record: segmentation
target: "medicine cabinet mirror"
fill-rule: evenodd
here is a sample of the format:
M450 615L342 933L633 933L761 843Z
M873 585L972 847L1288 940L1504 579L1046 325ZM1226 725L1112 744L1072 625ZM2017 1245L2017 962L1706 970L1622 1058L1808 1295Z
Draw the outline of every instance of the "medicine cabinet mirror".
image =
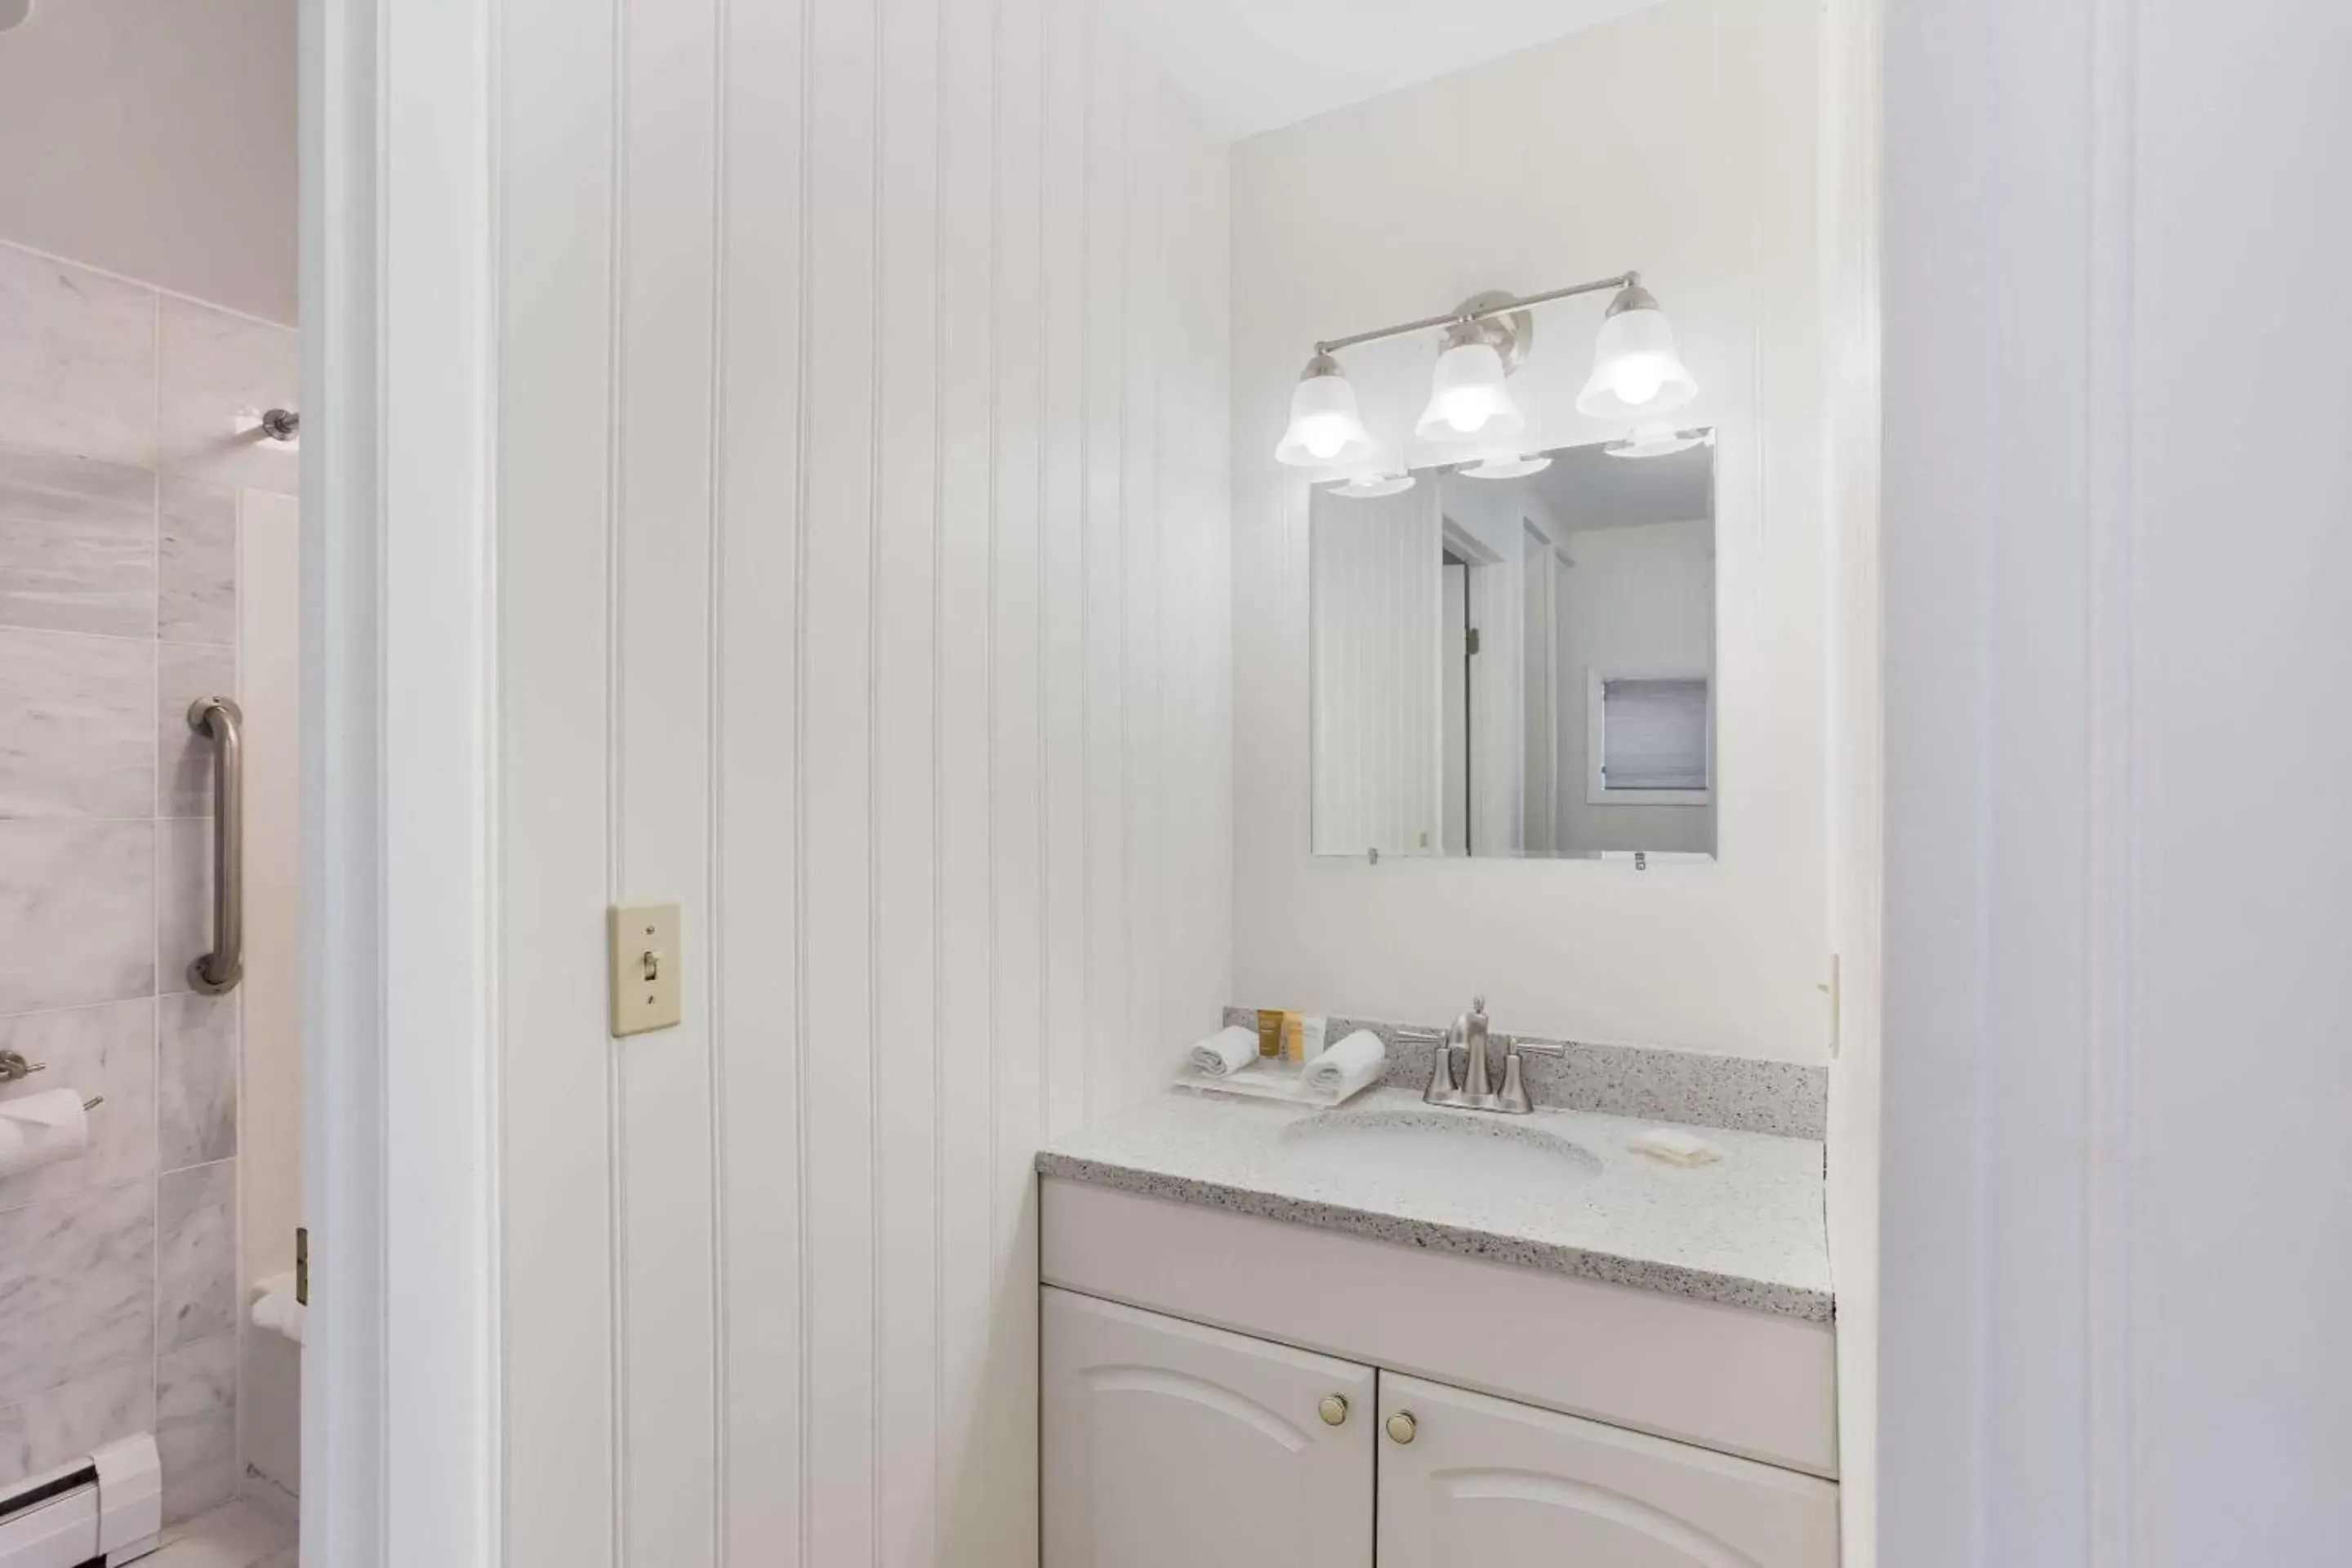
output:
M1622 443L1560 448L1528 458L1420 472L1401 490L1396 480L1316 488L1310 506L1313 846L1318 855L1626 859L1643 864L1713 858L1717 841L1714 469L1712 431L1687 431L1681 449L1629 457Z

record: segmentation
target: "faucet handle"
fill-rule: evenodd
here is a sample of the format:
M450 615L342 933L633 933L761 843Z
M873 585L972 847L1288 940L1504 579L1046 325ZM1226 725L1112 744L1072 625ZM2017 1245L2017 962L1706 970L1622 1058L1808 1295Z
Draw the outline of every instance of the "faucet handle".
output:
M1505 1077L1496 1109L1509 1114L1525 1114L1531 1111L1532 1106L1524 1086L1520 1053L1515 1047L1506 1056Z

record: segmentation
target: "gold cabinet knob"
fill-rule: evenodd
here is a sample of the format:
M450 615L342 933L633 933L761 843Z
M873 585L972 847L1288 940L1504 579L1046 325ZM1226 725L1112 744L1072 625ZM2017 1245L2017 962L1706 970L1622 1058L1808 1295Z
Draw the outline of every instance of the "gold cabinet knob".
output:
M1320 1417L1325 1424L1335 1427L1344 1424L1349 1413L1349 1403L1343 1394L1332 1394L1323 1397L1319 1403L1318 1411Z
M1417 1420L1410 1411L1399 1411L1390 1415L1385 1424L1386 1432L1391 1440L1401 1445L1410 1444L1414 1441L1417 1432Z

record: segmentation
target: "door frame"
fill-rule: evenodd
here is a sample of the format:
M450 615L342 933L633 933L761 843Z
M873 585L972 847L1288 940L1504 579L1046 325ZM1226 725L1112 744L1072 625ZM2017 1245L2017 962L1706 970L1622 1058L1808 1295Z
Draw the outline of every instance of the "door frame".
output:
M303 1179L314 1276L303 1391L301 1531L304 1560L353 1568L429 1563L467 1568L498 1562L493 898L491 397L493 365L491 165L493 13L488 0L300 0L303 668Z

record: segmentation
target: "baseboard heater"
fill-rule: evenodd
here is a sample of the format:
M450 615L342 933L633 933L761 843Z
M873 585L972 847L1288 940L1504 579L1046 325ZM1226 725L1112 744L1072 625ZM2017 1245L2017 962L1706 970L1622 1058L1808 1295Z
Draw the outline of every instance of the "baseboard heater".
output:
M152 1435L143 1434L105 1447L49 1473L0 1490L0 1568L111 1568L153 1552L159 1544L162 1508L160 1466Z

